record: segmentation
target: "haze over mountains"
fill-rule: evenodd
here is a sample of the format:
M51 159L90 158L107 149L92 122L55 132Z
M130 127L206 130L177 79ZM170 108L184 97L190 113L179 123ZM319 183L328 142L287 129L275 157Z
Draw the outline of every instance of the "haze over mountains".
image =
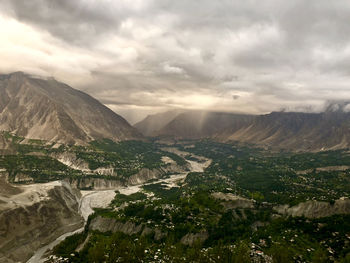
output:
M134 124L135 129L136 128L140 131L146 136L153 136L168 123L170 122L180 114L184 111L175 110L171 110L162 113L152 114L154 115L149 115L144 119L141 121Z
M132 139L139 139L143 136L124 119L102 104L95 99L85 93L74 89L65 84L52 79L43 79L27 75L21 72L17 72L6 75L0 75L0 130L10 131L26 138L39 139L56 142L73 144L75 143L82 144L95 139L104 138L108 138L116 141Z
M301 150L312 151L347 148L350 146L350 114L347 109L347 103L330 105L325 112L319 113L276 112L264 115L250 115L216 112L175 110L148 116L142 121L132 126L123 118L90 96L53 79L45 79L30 76L20 72L0 76L0 130L12 132L21 136L32 139L40 139L53 142L76 144L83 144L96 139L107 138L117 141L125 140L142 139L143 135L151 137L169 137L177 139L196 139L209 138L223 142L234 141L290 150ZM6 146L0 139L0 144L4 150Z
M264 115L245 115L225 113L193 111L180 114L168 121L163 122L163 126L151 134L153 136L173 137L179 139L193 139L210 138L224 142L234 141L254 144L262 146L269 146L275 148L281 148L291 150L310 150L314 151L330 149L338 149L350 147L350 113L346 112L340 107L331 106L327 112L317 113L281 112L274 112ZM162 116L160 114L147 118L136 126L142 133L151 119L154 124L156 116ZM149 135L147 129L145 135Z

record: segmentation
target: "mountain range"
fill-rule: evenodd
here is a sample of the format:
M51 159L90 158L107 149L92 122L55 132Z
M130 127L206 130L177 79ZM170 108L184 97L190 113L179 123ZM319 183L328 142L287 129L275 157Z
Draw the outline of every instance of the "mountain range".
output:
M350 113L339 110L317 113L287 112L274 112L264 115L248 115L214 112L192 111L180 113L169 121L164 121L162 126L158 123L159 129L153 132L151 136L158 137L166 137L178 139L197 139L210 138L222 142L241 142L253 144L260 146L293 150L317 151L321 150L350 148ZM155 117L159 115L150 116L137 124L137 128L144 132L143 127L148 127L149 120L155 121Z
M29 139L36 139L69 144L85 144L93 140L108 138L114 141L131 140L143 140L144 136L177 139L198 139L209 138L221 142L238 142L254 144L259 146L291 150L315 151L346 148L350 148L350 114L347 110L347 104L329 106L325 112L317 113L287 112L274 112L263 115L256 115L215 112L174 110L147 116L144 120L137 123L133 127L123 118L87 94L55 80L32 76L21 72L16 72L0 76L0 131L7 131ZM5 140L0 139L0 147L6 149Z
M0 130L8 131L27 138L44 140L54 142L73 144L83 144L92 140L103 138L107 138L117 141L135 139L139 139L144 137L123 118L84 92L74 89L67 85L52 79L45 79L28 75L21 72L4 75L0 75Z

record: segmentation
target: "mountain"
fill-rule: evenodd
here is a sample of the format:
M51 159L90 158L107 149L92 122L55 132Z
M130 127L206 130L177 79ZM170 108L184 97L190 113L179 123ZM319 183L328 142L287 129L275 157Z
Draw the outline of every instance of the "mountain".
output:
M156 132L162 128L170 122L177 116L182 112L178 110L170 110L172 111L167 111L162 113L158 113L153 115L149 115L144 119L138 123L134 124L134 127L138 129L143 135L148 136L153 136Z
M44 79L28 75L21 72L17 72L6 75L0 75L0 130L10 131L26 138L45 140L55 142L74 144L83 144L94 139L107 138L117 141L142 138L142 136L136 129L129 125L127 121L99 102L84 92L76 90L65 84L52 79Z
M254 119L253 115L236 114L217 112L195 111L191 111L182 113L177 116L171 121L153 134L160 136L171 136L180 139L196 139L208 137L212 137L216 136L222 132L229 130L233 132L240 128L249 124Z
M350 147L350 113L339 111L334 112L310 113L286 112L273 112L269 114L257 116L250 125L244 126L232 133L223 132L219 137L222 141L236 141L245 142L279 148L294 150L307 150L315 151L329 149L340 149Z
M331 149L340 149L350 147L350 113L340 110L330 110L325 112L319 113L283 112L274 112L264 115L245 115L215 112L191 111L182 113L178 115L157 131L153 131L153 136L170 137L177 139L192 139L211 138L218 141L225 142L231 141L248 143L268 147L292 150L315 151Z

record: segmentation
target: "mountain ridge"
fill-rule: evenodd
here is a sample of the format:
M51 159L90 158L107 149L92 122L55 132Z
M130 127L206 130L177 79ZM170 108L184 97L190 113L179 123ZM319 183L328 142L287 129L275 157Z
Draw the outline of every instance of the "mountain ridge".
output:
M319 113L287 112L273 112L263 115L248 115L228 113L196 111L190 111L180 114L157 131L152 134L153 137L166 137L178 139L197 139L210 138L222 142L239 142L280 149L308 151L316 151L341 149L350 147L350 113L338 110L336 111L327 111Z
M176 110L171 110L164 112L146 116L144 119L134 124L133 126L139 130L143 135L147 136L151 136L160 129L164 126L164 123L168 123L170 122L180 114L184 111Z
M57 81L51 78L47 79L39 78L28 75L22 72L16 72L11 74L0 75L0 130L9 131L27 138L38 139L54 142L74 144L83 144L95 139L108 138L116 141L132 139L139 139L144 137L123 118L105 106L89 95L81 91L74 89L66 84Z

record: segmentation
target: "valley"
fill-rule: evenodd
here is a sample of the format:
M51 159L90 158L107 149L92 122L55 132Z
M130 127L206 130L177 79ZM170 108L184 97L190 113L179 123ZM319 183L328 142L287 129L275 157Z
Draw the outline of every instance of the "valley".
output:
M56 200L54 196L49 196L50 189L63 185L76 189L75 213L85 225L81 223L56 234L34 249L35 253L28 262L143 262L186 262L190 261L199 262L240 262L250 260L260 262L272 262L273 258L284 258L282 262L313 262L317 258L323 258L328 261L339 262L346 257L350 250L349 220L350 210L350 156L347 150L296 153L284 151L273 151L248 145L220 143L212 140L178 140L172 144L163 144L159 141L145 142L128 141L116 143L109 140L94 141L87 146L75 146L63 145L58 148L43 141L28 141L11 134L5 134L6 144L13 150L12 155L3 155L0 163L3 176L3 189L11 199L7 199L5 192L1 197L3 208L30 206Z
M0 0L0 263L350 263L350 0L267 1L120 0Z
M88 95L52 79L41 79L19 72L0 76L0 172L0 262L58 263L63 262L255 262L263 263L307 262L324 262L345 263L350 261L350 162L348 126L350 114L340 108L319 113L274 112L263 115L251 115L217 112L193 111L172 111L147 117L133 127L122 118ZM78 115L77 105L81 105Z
M171 188L176 187L178 183L184 180L189 172L202 172L209 164L211 160L207 160L204 162L200 163L193 161L189 161L190 165L190 169L187 173L169 175L167 178L161 179L156 180L151 183L143 183L145 184L126 186L121 188L117 188L112 190L99 190L95 191L81 190L81 198L79 204L79 212L84 219L86 223L89 216L94 213L94 209L99 208L107 208L111 202L115 197L116 191L120 193L125 195L129 195L134 194L142 190L143 186L160 183L165 186ZM31 263L44 262L49 259L43 257L47 251L52 249L68 237L72 235L78 234L84 231L84 227L78 229L71 232L65 233L61 236L60 236L52 242L37 250L31 258L26 263ZM56 180L53 184L60 184ZM32 190L33 194L37 192L36 190ZM38 185L32 185L35 187Z
M176 174L165 174L158 178L131 185L123 185L107 190L100 189L80 190L82 196L79 209L86 222L86 226L77 232L72 231L57 240L66 239L60 244L55 241L44 248L51 248L54 256L47 255L48 262L118 262L118 257L120 262L162 262L170 260L174 262L215 262L243 260L258 260L258 262L272 262L273 258L282 258L280 262L313 262L318 258L333 262L340 262L345 259L350 248L349 243L350 185L349 174L350 158L347 150L303 153L275 152L249 146L219 143L208 140L182 140L171 146L154 143L154 148L185 161L183 170ZM160 159L168 166L177 162L164 155ZM95 177L89 171L84 177ZM107 176L105 180L115 180L114 177ZM34 258L43 253L39 251Z

